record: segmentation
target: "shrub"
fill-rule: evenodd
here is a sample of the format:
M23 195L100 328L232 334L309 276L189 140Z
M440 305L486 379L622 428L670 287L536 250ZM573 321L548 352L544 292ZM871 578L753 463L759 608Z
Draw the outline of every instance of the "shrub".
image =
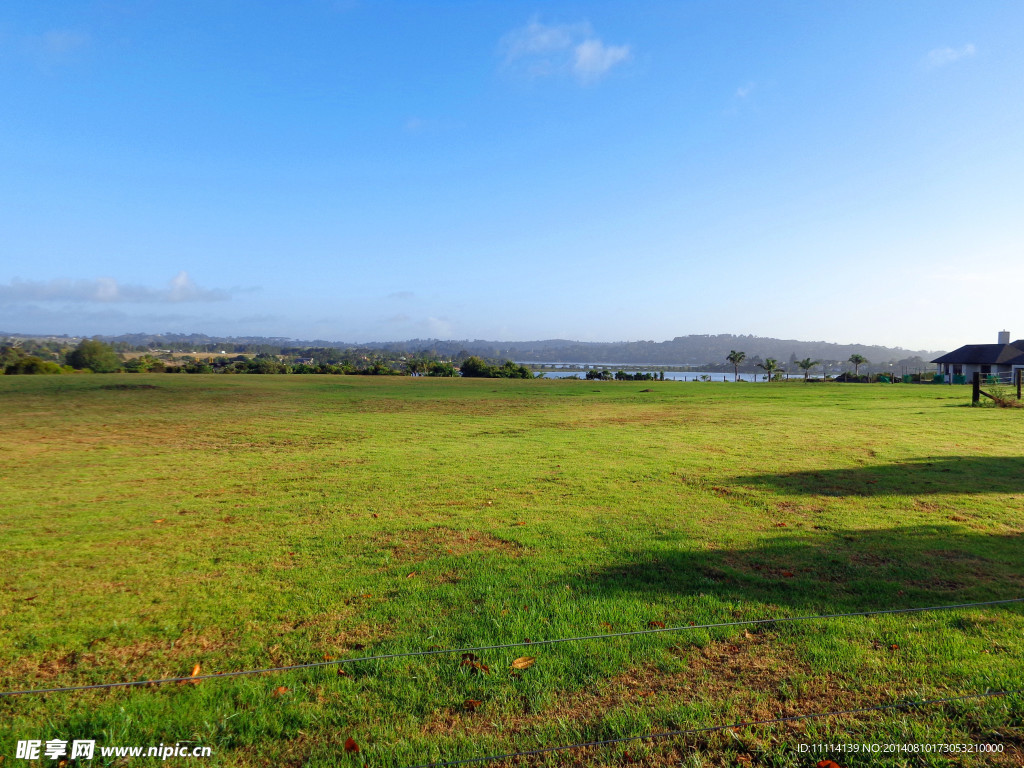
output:
M54 362L49 361L45 361L36 356L27 356L7 366L4 372L8 375L46 375L61 374L66 372L65 368Z
M118 371L121 367L121 361L113 347L98 340L90 339L83 339L78 346L67 355L67 363L76 369L88 369L97 373L102 373Z

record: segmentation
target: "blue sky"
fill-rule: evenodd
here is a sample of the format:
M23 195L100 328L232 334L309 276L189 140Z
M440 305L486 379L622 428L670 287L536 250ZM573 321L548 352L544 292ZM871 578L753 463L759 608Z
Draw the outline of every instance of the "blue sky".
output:
M361 341L415 338L661 340L691 333L734 333L938 349L992 340L1002 327L1024 337L1024 318L1014 302L1024 274L1024 4L999 2L473 2L84 0L76 2L7 1L0 16L0 332L80 334L171 331Z

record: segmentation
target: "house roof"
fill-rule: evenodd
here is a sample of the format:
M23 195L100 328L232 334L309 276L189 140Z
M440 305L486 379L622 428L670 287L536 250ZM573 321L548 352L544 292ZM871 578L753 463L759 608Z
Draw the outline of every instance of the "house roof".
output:
M933 360L932 363L973 364L1024 365L1024 340L1018 340L1007 344L982 344L966 345Z

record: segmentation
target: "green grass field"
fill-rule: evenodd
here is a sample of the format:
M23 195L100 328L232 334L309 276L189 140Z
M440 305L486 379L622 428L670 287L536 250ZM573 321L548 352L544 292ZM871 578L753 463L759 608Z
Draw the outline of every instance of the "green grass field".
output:
M367 377L95 375L0 377L0 541L0 689L11 690L189 675L198 663L202 674L418 650L510 643L668 626L1024 597L1024 412L969 406L969 387L478 380ZM404 766L583 741L1024 687L1024 604L942 612L701 630L480 652L478 670L447 654L306 670L160 686L0 698L0 754L11 767L18 739L97 739L99 744L146 746L187 740L212 747L212 758L166 764ZM814 765L825 756L842 765L1020 765L1024 754L1024 697L1020 695L555 753L519 765ZM1003 756L801 754L799 744L856 743L1001 743ZM536 657L529 669L510 668L520 656Z

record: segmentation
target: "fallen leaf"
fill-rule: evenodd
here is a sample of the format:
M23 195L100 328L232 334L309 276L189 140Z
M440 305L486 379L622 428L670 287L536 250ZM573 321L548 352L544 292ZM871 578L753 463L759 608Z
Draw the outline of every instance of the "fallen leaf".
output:
M461 666L469 667L471 674L485 674L491 672L488 666L477 660L477 657L471 653L464 653L462 656Z
M536 660L535 657L526 656L515 659L512 663L512 669L522 670L533 666Z
M374 513L372 515L373 518L377 518L379 517L378 514Z
M196 663L194 666L190 677L195 678L200 674L201 667L200 663ZM196 685L201 681L195 680L184 680L178 684L191 684Z
M479 707L480 707L483 701L471 699L467 699L464 703L465 709L471 712L475 711Z
M289 689L285 686L278 686L272 693L273 697L277 698L287 693Z
M648 622L648 628L665 628L666 626L664 622L652 620Z
M409 579L414 578L417 574L418 573L414 571L409 573L406 578Z
M601 627L602 627L612 632L613 628L613 627L610 623L606 622L601 622Z
M890 646L890 650L897 650L899 649L899 645L897 644L891 644Z
M323 659L326 661L330 661L332 660L330 656L326 654L323 654Z
M792 578L794 577L794 573L790 571L783 571L782 570L781 575L786 578Z
M344 669L339 667L337 671L337 675L340 676L348 676L348 674Z
M784 522L780 522L776 524L776 527L787 527L787 524Z
M750 632L748 631L750 630L744 630L744 637L747 639L751 639L755 637L755 635Z
M357 753L361 751L358 745L351 736L344 742L344 752Z
M156 523L161 523L165 522L165 519L157 519L152 522Z
M826 759L818 762L817 764L817 768L842 768L838 764L831 760Z

